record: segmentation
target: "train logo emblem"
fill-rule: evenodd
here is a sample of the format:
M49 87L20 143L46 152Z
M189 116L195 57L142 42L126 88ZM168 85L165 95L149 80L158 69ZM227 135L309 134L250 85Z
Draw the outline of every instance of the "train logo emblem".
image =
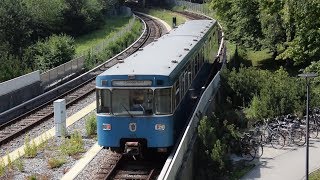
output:
M130 123L129 125L129 129L131 132L135 132L136 130L136 123Z

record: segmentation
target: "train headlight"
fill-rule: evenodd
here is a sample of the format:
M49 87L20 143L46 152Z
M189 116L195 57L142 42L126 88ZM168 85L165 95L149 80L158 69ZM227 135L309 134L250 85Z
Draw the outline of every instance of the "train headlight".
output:
M102 126L103 130L109 130L107 131L111 130L111 124L102 123L104 124Z
M155 130L161 131L165 130L165 124L156 124L155 126Z

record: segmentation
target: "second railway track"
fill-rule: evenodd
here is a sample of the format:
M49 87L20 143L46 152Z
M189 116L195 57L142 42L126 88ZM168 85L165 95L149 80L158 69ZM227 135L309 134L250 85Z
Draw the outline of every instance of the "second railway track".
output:
M54 97L49 101L9 121L0 125L0 146L1 146L9 142L15 138L25 133L32 128L47 120L53 116L53 101L61 98L66 100L67 107L68 107L82 99L88 95L95 91L95 77L109 68L113 66L146 45L150 43L161 36L162 30L162 26L152 18L141 15L137 15L145 24L145 30L142 36L129 48L128 48L123 52L117 55L103 64L94 70L90 72L90 76L79 85L75 87L71 87L65 92L58 96Z

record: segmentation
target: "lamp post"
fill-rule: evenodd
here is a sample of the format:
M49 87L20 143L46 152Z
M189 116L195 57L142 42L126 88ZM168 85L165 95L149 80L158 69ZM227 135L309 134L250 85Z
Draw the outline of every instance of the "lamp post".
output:
M300 74L297 76L305 78L306 80L307 99L306 106L306 180L310 179L309 178L308 176L309 172L309 86L310 86L308 78L313 78L319 76L315 73L307 73L303 74Z

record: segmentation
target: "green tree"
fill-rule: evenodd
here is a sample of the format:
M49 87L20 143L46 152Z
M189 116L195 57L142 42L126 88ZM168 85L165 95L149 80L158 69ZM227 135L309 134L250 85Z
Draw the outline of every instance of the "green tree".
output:
M295 13L291 13L294 19L294 39L288 42L286 50L281 54L279 55L278 59L288 59L292 60L297 64L308 64L312 61L318 61L320 56L320 23L319 19L320 15L320 1L316 0L301 0L294 3L295 7L293 8ZM292 4L292 1L287 0Z
M74 39L69 36L65 35L53 35L48 38L44 41L38 41L34 47L34 57L36 64L37 68L43 71L55 67L71 60L75 53Z
M282 10L284 6L283 1L281 0L267 1L269 0L261 0L259 1L260 9L260 18L261 26L263 34L262 44L266 46L265 47L269 48L272 53L273 51L273 58L276 58L279 46L286 42L286 32L284 27L284 23L282 17Z
M36 40L39 37L44 37L48 36L53 33L57 33L62 31L61 26L62 28L63 22L63 13L66 8L66 4L65 4L64 0L49 0L51 1L45 0L23 0L23 1L26 5L27 9L31 15L32 17L33 22L32 27L34 31L35 31L33 36Z
M64 27L66 32L75 35L79 35L96 28L103 22L102 13L102 5L100 4L98 0L65 0L67 8L66 9L64 13Z
M259 18L259 4L257 0L217 0L211 2L211 6L217 13L218 19L222 20L223 26L226 30L228 37L229 38L239 44L247 46L247 47L260 48L259 40L262 36L261 28L261 24Z
M18 0L1 0L0 3L0 43L8 43L8 51L10 54L14 54L21 58L24 48L29 45L30 41L30 37L32 30L30 26L31 22L30 14L29 14L25 5L22 1Z

